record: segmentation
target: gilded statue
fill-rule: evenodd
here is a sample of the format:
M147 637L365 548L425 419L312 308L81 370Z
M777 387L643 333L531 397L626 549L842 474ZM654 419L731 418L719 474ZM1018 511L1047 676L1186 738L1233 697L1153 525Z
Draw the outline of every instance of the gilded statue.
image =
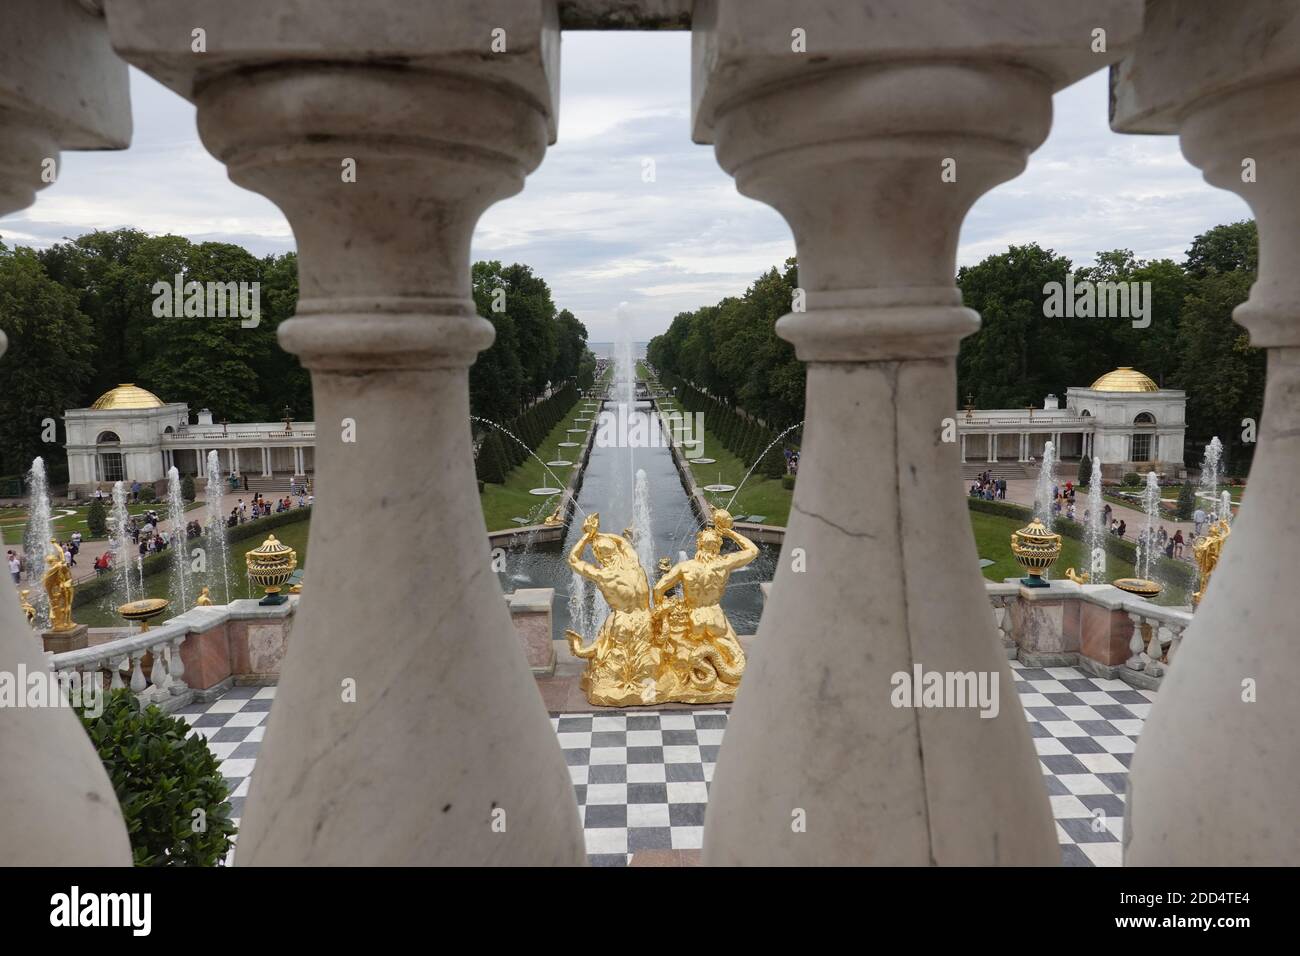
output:
M196 601L196 607L211 606L213 603L210 594L210 590L208 586L203 586L199 596Z
M34 626L37 613L36 608L30 603L29 598L30 590L26 588L20 590L20 606L25 616L29 626Z
M596 584L611 610L590 647L581 647L582 636L571 630L566 631L571 653L588 663L579 683L591 703L613 706L651 704L657 702L656 687L660 658L654 643L648 579L630 542L624 536L599 533L599 515L591 514L583 521L583 533L568 555L568 562L573 571ZM582 555L590 547L596 563L584 561Z
M713 703L733 701L746 664L745 654L720 604L731 573L753 561L759 554L756 544L734 530L732 516L722 508L714 510L712 526L698 532L696 555L671 567L658 581L654 590L663 662L659 684L661 699L691 703ZM724 554L722 550L724 542L731 541L738 549ZM680 585L680 597L668 597Z
M565 631L573 654L589 662L580 683L591 703L618 706L669 702L716 703L733 701L746 664L745 654L720 604L731 573L758 556L758 546L734 530L732 515L718 508L709 527L698 533L696 556L673 565L661 558L658 568L661 576L653 589L653 606L647 579L628 537L598 533L598 515L589 516L583 524L583 534L569 555L570 567L597 585L612 610L592 645L584 648L577 632ZM580 559L588 545L597 559L595 566ZM737 549L723 553L723 545L730 540Z
M1193 596L1193 606L1198 606L1207 589L1211 575L1219 562L1224 543L1231 532L1230 525L1226 519L1221 519L1209 526L1204 534L1192 546L1193 556L1199 570L1199 587Z
M46 569L43 575L42 582L47 595L50 612L50 630L55 631L68 631L77 627L72 619L72 604L74 591L71 572L68 564L64 561L62 548L52 539L50 548L45 557Z

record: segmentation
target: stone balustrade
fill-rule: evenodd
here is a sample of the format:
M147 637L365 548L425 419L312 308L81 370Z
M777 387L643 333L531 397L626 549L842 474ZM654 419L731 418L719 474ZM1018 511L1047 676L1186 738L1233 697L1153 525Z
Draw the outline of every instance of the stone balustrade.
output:
M52 670L99 674L110 688L130 687L142 704L155 704L165 711L175 711L195 699L214 699L235 683L273 683L278 680L300 598L292 594L284 604L263 606L256 600L236 600L227 605L196 607L149 629L72 651L50 655ZM143 661L148 653L152 667L147 673Z
M710 144L742 193L773 205L791 223L807 307L778 323L808 367L805 451L786 539L806 560L779 567L710 793L703 854L707 863L1052 864L1060 858L1043 783L1004 658L1090 662L1133 680L1167 678L1134 758L1125 855L1136 864L1289 863L1300 853L1300 752L1290 741L1300 717L1300 653L1289 577L1300 564L1300 513L1293 504L1300 463L1300 112L1300 13L1294 0L1235 5L1167 0L840 3L829 0L646 0L586 0L565 6L580 27L692 24L694 139ZM0 40L0 213L29 205L60 148L121 148L130 132L124 58L196 104L201 138L238 184L267 195L289 217L299 248L301 300L279 337L313 374L319 472L331 489L313 524L312 577L249 799L237 861L276 864L567 864L585 859L571 782L489 566L471 463L466 369L493 334L469 298L469 239L484 208L521 188L556 133L560 15L552 0L405 0L360 18L351 0L272 4L256 0L7 0ZM1103 592L984 588L959 487L958 447L937 437L953 406L957 343L979 326L954 285L956 243L968 208L989 189L1016 176L1050 129L1053 92L1121 58L1113 74L1112 125L1123 132L1179 134L1188 159L1253 206L1261 233L1258 282L1236 316L1270 358L1251 494L1195 620ZM0 848L4 863L129 864L128 841L104 770L66 708L0 712L0 768ZM194 691L221 644L160 629L78 665L113 670L125 649L136 691L167 702ZM934 671L1001 671L1001 716L890 706L888 676L917 664ZM13 601L0 602L0 669L45 664ZM358 541L399 541L416 529L447 556L436 564L353 559ZM161 650L158 680L144 683L136 655ZM496 808L509 815L504 834L492 828Z
M1159 686L1193 617L1189 611L1163 607L1107 585L1081 585L1065 580L1051 580L1049 588L1028 588L1016 582L987 582L986 589L1001 643L1008 656L1034 667L1073 666L1099 677L1123 680L1136 686L1151 689Z

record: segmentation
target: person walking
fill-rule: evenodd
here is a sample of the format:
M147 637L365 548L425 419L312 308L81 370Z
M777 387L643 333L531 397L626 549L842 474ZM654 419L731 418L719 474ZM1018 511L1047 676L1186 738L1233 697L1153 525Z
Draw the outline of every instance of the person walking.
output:
M16 554L13 550L9 550L7 554L9 571L15 584L21 584L21 561L17 558Z

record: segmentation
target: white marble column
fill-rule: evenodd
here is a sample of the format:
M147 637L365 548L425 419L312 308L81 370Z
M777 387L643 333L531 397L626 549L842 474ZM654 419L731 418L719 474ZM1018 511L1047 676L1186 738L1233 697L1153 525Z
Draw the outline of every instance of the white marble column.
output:
M1121 64L1114 87L1112 125L1121 132L1180 134L1182 151L1211 184L1235 192L1250 205L1259 229L1259 272L1248 301L1235 309L1234 319L1249 331L1251 344L1268 350L1266 392L1248 490L1206 594L1189 626L1141 736L1133 762L1124 834L1126 864L1190 866L1293 865L1300 856L1300 815L1296 812L1300 759L1295 730L1300 724L1300 649L1295 574L1300 564L1300 508L1296 507L1295 480L1300 471L1300 149L1300 6L1293 2L1258 0L1248 5L1149 3L1146 30L1135 53Z
M997 452L998 434L992 433L988 436L987 453L987 461L994 464L997 460Z
M262 468L262 477L270 477L271 474L269 449L263 446L260 450L261 454Z
M71 0L7 0L0 14L0 216L30 205L64 149L119 149L128 146L131 129L126 66L110 50L102 18ZM105 769L71 708L60 706L0 706L0 866L130 866L131 850L119 806ZM46 672L49 666L39 640L20 613L16 588L5 587L0 599L0 666L26 695L29 677ZM0 355L8 344L0 332Z
M960 447L961 463L966 464L966 449L967 435L963 433L960 437Z
M1106 26L1115 52L1136 29L1140 3L1078 3L1065 9L1027 1L965 7L885 0L868 5L723 0L694 7L695 138L710 142L742 193L777 207L793 230L808 310L782 317L777 328L808 365L804 456L785 543L804 550L807 564L780 563L720 755L705 822L704 857L709 864L1054 864L1060 858L1043 778L988 606L964 498L952 482L954 449L938 437L955 398L958 341L979 327L953 283L959 227L971 203L993 186L1016 176L1050 129L1052 90L1105 65L1107 57L1089 51L1089 30ZM981 674L998 680L998 716L983 720L975 708L893 706L894 674L912 674L914 665L928 672ZM791 30L805 30L808 53L791 53Z
M363 17L350 0L268 5L245 2L207 11L209 59L176 61L175 36L188 37L194 17L169 0L109 0L110 29L122 54L196 102L201 138L237 184L266 195L285 212L297 239L300 272L297 316L279 327L280 342L312 372L319 475L328 491L315 505L308 573L313 592L303 598L242 825L236 860L242 864L582 864L586 858L572 782L490 567L473 469L468 408L468 366L493 337L470 297L470 236L483 209L520 189L554 135L560 37L553 3L495 4L489 16L472 0L387 2ZM440 560L358 559L359 546L381 551L414 537ZM493 28L502 29L507 52L493 53Z

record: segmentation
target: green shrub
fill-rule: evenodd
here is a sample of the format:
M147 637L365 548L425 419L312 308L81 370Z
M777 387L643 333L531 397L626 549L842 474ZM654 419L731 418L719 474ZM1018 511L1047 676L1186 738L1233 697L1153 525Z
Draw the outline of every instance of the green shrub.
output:
M1129 487L1136 487L1142 484L1142 478L1137 472L1130 472L1123 475L1122 485Z
M155 503L159 500L154 487L151 483L142 484L138 497L138 501L142 503Z
M1178 520L1187 521L1193 518L1196 505L1195 486L1189 481L1184 481L1181 488L1175 509L1175 515Z
M1092 470L1092 462L1090 456L1085 454L1081 457L1079 465L1077 484L1082 487L1086 487L1090 485Z
M107 511L103 499L98 497L93 499L87 514L87 527L91 538L104 538L108 535L107 520Z
M795 475L790 473L782 475L781 479L782 487L787 490L792 490L795 485Z
M168 716L152 704L142 710L130 690L120 689L106 695L102 715L90 718L84 711L78 714L108 774L124 816L136 866L214 866L222 864L237 830L230 818L229 791L216 760L201 735L186 739L190 728L183 719Z
M190 475L185 475L181 482L181 495L184 501L188 502L192 502L196 499L196 494L194 478ZM144 490L142 487L141 497L144 501Z
M760 464L759 469L766 478L782 478L787 472L784 450L779 442L774 442L775 435L769 433L764 436L764 440L770 444Z

